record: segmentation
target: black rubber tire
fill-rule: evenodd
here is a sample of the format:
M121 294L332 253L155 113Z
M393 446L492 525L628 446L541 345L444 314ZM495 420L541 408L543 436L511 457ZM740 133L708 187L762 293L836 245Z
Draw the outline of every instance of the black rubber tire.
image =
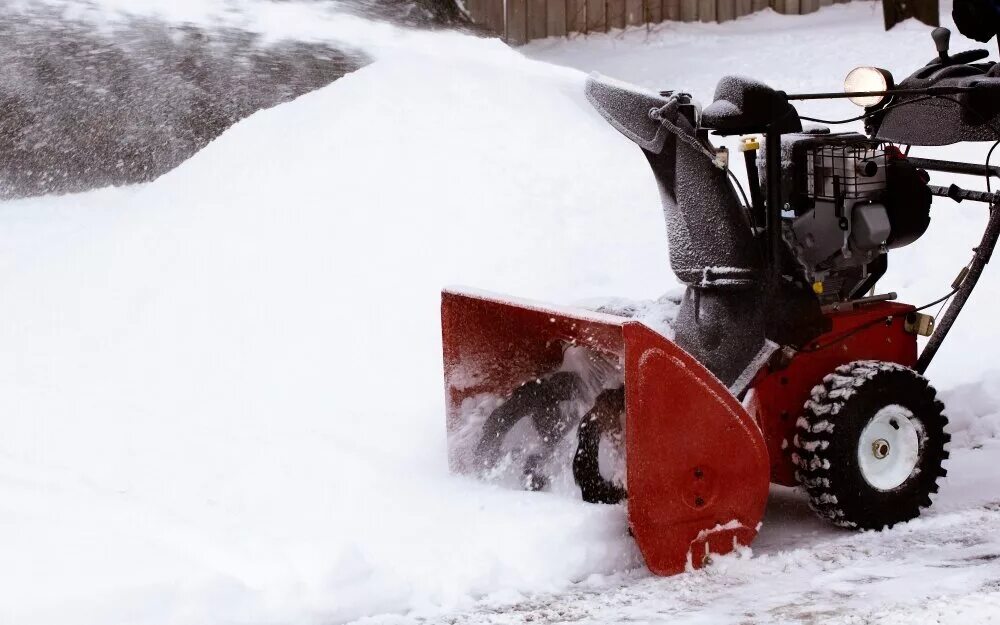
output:
M930 495L938 491L937 479L946 475L943 463L950 456L945 447L951 436L945 431L948 421L935 390L922 375L902 365L877 361L857 361L839 367L814 388L796 427L793 460L797 467L796 478L808 491L811 508L820 516L839 526L861 529L880 529L916 518L922 509L931 505ZM896 404L907 409L918 423L919 451L915 468L902 484L890 490L881 490L871 485L861 471L858 459L858 447L862 431L880 409Z
M606 435L622 435L622 420L625 407L624 388L618 388L604 391L598 396L593 407L582 417L578 431L578 446L573 461L573 473L576 484L580 487L583 500L592 503L617 504L626 498L626 488L607 479L600 474L599 459L599 447L601 439Z

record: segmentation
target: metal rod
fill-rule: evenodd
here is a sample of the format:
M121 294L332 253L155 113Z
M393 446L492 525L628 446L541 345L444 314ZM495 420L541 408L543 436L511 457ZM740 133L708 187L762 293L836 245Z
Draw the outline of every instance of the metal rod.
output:
M760 179L757 164L757 149L743 151L746 168L751 205L750 209L755 227L764 227L766 220L765 204L761 192Z
M869 296L843 302L838 302L821 307L822 312L826 313L830 312L847 311L853 310L855 307L873 303L897 300L897 292L891 292L889 293L881 294Z
M973 257L968 267L968 272L956 291L953 299L920 355L915 368L921 374L925 372L946 337L977 283L994 250L1000 235L1000 207L995 201L990 207L990 216L980 244L975 250Z
M766 221L770 274L774 285L779 280L781 269L782 247L783 243L781 227L781 217L783 201L781 186L781 161L782 151L780 131L769 129L765 136L765 150L767 181L767 192Z
M789 100L841 99L845 98L902 95L951 95L989 88L998 88L992 85L977 85L975 86L942 86L912 89L893 89L878 91L810 93L796 94L789 94L785 97Z
M944 197L948 197L958 202L965 200L987 203L991 204L997 200L996 194L982 191L969 190L963 189L954 184L947 187L932 185L927 185L933 195Z
M977 164L954 161L943 160L915 157L908 157L908 161L915 166L923 169L940 172L978 176L991 175L989 176L1000 178L1000 166L987 166L983 164Z

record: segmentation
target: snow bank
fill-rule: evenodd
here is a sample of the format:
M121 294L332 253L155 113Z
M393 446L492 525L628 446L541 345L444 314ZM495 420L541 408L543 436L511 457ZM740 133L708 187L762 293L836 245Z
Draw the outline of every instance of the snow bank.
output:
M496 41L442 37L449 49L391 55L323 90L244 120L181 167L145 188L0 205L0 285L5 301L0 337L0 497L4 529L0 534L0 622L32 623L185 622L341 622L377 612L450 608L490 593L558 589L572 580L637 564L621 510L546 495L496 490L446 474L438 308L439 288L456 282L562 302L613 294L650 299L673 285L665 260L665 238L656 191L641 155L592 112L582 96L582 74L525 60Z

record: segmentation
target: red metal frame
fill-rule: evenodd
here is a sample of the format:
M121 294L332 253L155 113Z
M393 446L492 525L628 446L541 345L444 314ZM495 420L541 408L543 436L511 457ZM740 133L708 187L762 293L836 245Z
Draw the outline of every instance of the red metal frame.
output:
M904 330L905 316L915 308L910 305L892 302L883 302L864 306L854 311L836 312L828 315L833 324L831 331L815 340L809 347L829 345L816 351L800 351L784 369L763 369L755 379L750 409L764 434L770 459L770 478L772 482L784 485L795 485L794 466L791 461L792 443L796 421L801 413L813 387L822 382L823 377L833 372L837 366L856 360L876 360L893 362L913 368L917 360L917 336ZM891 317L891 323L882 321Z
M564 342L581 344L618 357L625 369L627 502L630 527L651 572L667 575L702 566L708 553L724 554L753 540L764 512L768 489L768 458L763 435L750 415L709 371L675 344L640 323L623 318L575 309L563 309L490 295L445 291L442 295L442 319L450 466L457 472L476 472L476 458L466 458L463 403L481 394L505 395L518 385L549 372L559 366Z

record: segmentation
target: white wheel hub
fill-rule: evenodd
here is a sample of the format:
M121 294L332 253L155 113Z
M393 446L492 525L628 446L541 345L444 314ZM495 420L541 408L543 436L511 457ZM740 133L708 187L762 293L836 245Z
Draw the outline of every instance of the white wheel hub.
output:
M913 474L919 460L922 426L910 410L898 405L890 405L879 410L865 427L860 436L857 450L859 466L863 476L870 485L879 490L887 491L899 487Z

